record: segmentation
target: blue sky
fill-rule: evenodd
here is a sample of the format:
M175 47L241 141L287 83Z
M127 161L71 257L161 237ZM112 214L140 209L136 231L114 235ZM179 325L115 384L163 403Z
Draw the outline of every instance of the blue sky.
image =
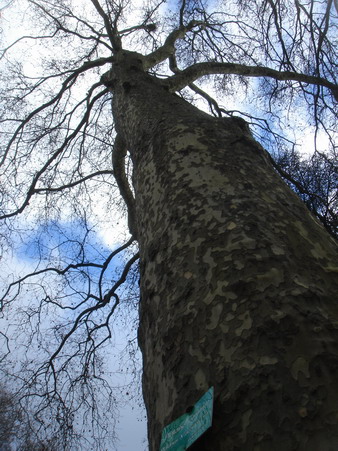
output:
M26 239L15 247L14 261L26 262L28 268L38 268L49 267L53 264L61 268L80 260L84 262L90 261L102 264L112 251L95 232L83 222L78 220L73 222L51 221L39 224L26 235ZM116 449L120 451L142 451L147 449L145 410L139 406L139 399L135 399L132 395L126 395L120 408L121 415L117 424L118 443ZM123 384L125 379L126 383L132 379L125 369L125 375L118 377L119 371L116 357L127 345L127 340L132 337L136 337L135 322L133 327L132 317L136 318L137 312L126 305L127 310L123 315L123 301L119 308L118 315L113 325L114 336L112 342L103 350L104 356L107 361L107 368L111 374L110 379L111 386ZM129 258L123 251L112 260L106 272L107 277L104 287L109 290L114 280L118 278L123 268L123 263ZM92 279L97 281L101 269L90 268L86 271ZM76 313L68 310L59 313L69 319ZM72 285L75 291L81 283L80 279ZM116 350L112 349L111 355L108 348L113 344L117 346ZM126 361L120 364L125 368L128 364L128 355ZM50 343L51 351L55 350L55 344ZM122 390L120 397L123 399L124 394ZM118 375L114 382L114 373ZM38 292L32 296L39 297ZM50 258L53 263L47 263ZM54 287L49 287L52 293ZM64 302L71 302L70 298ZM39 278L35 279L39 283ZM34 298L30 300L34 303Z

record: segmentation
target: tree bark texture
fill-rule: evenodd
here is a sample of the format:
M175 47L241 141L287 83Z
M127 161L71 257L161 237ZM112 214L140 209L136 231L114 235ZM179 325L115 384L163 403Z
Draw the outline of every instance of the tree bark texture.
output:
M134 64L117 65L115 71L113 110L118 129L123 135L133 158L137 225L140 253L140 287L141 293L139 339L144 361L143 391L148 414L150 450L158 451L162 429L183 414L213 385L215 392L213 427L190 448L194 450L261 451L337 451L338 445L338 270L336 245L297 197L275 173L262 148L252 137L242 120L212 118L165 89L160 82L145 74Z

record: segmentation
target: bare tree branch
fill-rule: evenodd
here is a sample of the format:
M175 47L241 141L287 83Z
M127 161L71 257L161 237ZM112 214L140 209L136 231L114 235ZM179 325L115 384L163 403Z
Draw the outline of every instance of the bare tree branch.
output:
M145 70L149 69L160 63L170 57L175 53L175 44L178 39L182 39L185 37L186 33L190 31L194 28L200 26L205 26L204 22L200 21L192 21L186 26L182 25L178 28L173 30L168 36L165 41L163 45L153 52L145 56L143 65Z
M103 171L98 171L83 177L80 179L70 183L61 186L55 187L34 188L34 194L40 194L45 193L58 192L71 188L94 178L101 175L113 175L113 171L111 170L101 170Z
M55 352L51 356L49 361L51 366L53 367L53 362L58 355L61 351L67 341L74 333L78 327L80 322L84 318L88 318L91 313L100 309L104 308L110 301L113 296L115 301L110 311L109 316L113 314L117 307L120 301L118 296L116 293L117 289L124 283L131 267L139 258L139 253L136 253L126 264L122 273L119 279L113 286L105 295L103 299L99 299L97 304L93 306L89 307L81 312L74 321L73 325L67 334L63 338L61 342Z
M10 213L0 216L0 219L10 218L19 214L28 206L31 198L36 192L36 186L41 176L46 170L56 159L63 151L66 147L69 142L77 135L83 126L87 123L90 116L91 110L96 101L107 93L108 93L108 89L104 89L104 90L100 92L91 100L85 113L81 120L73 132L66 138L64 142L53 154L43 166L39 171L37 171L33 179L28 192L24 201L20 207L16 210ZM32 118L31 114L25 121L25 123ZM37 114L37 110L35 110L34 114Z
M119 133L118 133L115 139L114 150L113 148L112 158L113 168L115 179L119 187L120 193L126 204L128 213L128 225L131 235L137 240L137 233L135 213L135 200L132 192L130 188L129 183L125 171L125 159L127 151L126 145L123 139Z
M179 73L168 78L165 82L170 91L177 91L182 89L194 81L203 76L208 75L223 74L230 75L240 75L250 77L267 77L282 81L296 81L303 83L322 86L328 88L331 92L334 98L338 101L338 86L335 84L323 78L289 71L278 71L270 68L259 66L248 66L240 64L228 63L206 62L192 65Z
M21 131L30 120L52 105L59 101L63 95L75 82L78 76L86 71L95 67L101 66L113 61L112 57L106 58L100 58L96 60L92 61L85 62L81 67L75 70L71 71L71 75L65 79L60 90L54 97L47 102L41 105L29 114L20 124L13 134L7 146L0 162L0 166L2 166L7 156L9 150L11 146L18 136ZM95 87L100 86L100 82ZM94 85L91 89L91 92L94 88Z
M121 47L121 43L116 30L113 29L109 16L105 13L98 0L91 0L91 1L99 14L103 19L105 26L107 32L114 51L118 51Z

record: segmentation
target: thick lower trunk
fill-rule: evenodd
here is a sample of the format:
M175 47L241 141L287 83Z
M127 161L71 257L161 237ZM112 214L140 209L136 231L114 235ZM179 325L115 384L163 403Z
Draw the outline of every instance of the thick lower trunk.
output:
M277 176L265 157L264 151L253 139L240 121L214 119L202 113L150 80L134 77L133 85L116 85L114 105L115 117L131 151L134 163L134 181L141 262L141 295L139 339L144 361L143 391L149 419L149 439L151 451L158 451L162 429L181 415L213 385L215 392L213 426L191 449L199 450L284 451L288 450L334 451L338 450L338 285L337 250L333 241L300 201Z

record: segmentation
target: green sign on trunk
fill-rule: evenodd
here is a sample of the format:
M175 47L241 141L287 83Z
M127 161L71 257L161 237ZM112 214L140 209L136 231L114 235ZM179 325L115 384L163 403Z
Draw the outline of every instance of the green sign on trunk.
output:
M163 430L161 440L160 451L184 451L202 435L212 424L213 398L214 390L212 386L196 403L190 411L168 425Z

